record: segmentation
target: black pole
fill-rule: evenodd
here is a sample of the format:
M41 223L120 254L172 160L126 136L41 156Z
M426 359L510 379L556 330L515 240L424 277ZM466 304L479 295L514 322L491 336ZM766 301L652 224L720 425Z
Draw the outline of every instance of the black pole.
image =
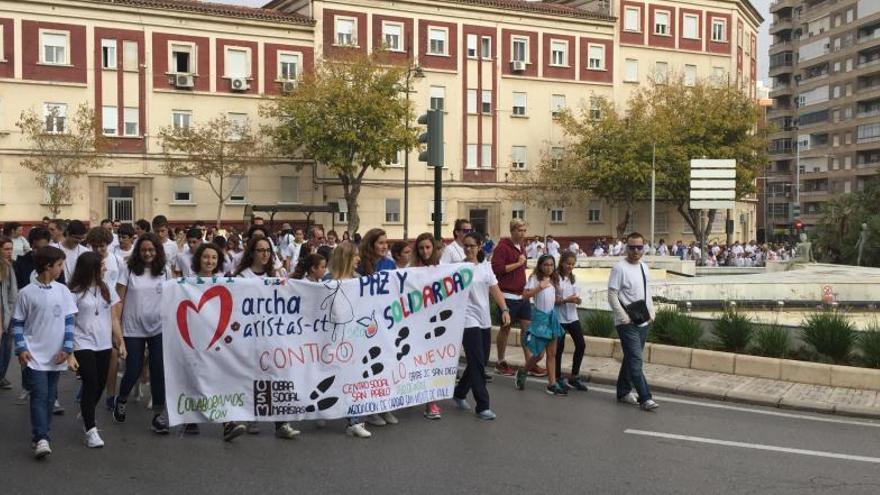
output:
M442 212L442 180L443 166L435 166L434 169L434 237L439 240L441 236Z

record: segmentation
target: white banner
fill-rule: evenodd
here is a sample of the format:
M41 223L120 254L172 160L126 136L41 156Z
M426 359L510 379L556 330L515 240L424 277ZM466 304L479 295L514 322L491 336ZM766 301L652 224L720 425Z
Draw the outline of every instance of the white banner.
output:
M167 282L163 291L163 338L166 393L170 424L206 422L329 419L378 413L451 397L454 388L469 287L473 276L472 265L461 264L383 272L358 279L316 283L294 280L225 278L176 280Z

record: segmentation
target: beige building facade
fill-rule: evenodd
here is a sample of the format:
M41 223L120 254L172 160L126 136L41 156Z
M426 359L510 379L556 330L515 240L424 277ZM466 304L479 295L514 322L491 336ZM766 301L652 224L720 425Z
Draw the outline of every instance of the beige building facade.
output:
M516 202L513 192L518 178L564 147L565 138L553 115L562 108L589 107L593 98L604 97L623 107L633 90L650 79L681 75L687 79L714 78L754 92L756 31L762 19L746 0L623 1L619 2L540 2L480 0L338 1L274 0L260 10L169 0L87 0L0 2L3 47L0 67L0 215L7 220L34 221L46 213L34 207L42 195L18 162L27 151L14 124L23 109L45 110L62 103L70 113L80 101L96 107L109 124L102 126L118 145L110 166L82 179L62 216L96 221L103 217L147 218L160 213L184 223L212 219L218 203L207 187L191 180L170 178L160 173L161 147L155 135L163 125L186 125L224 113L231 118L259 122L258 106L285 90L284 81L312 68L315 62L351 50L366 52L383 47L401 62L419 66L424 77L412 79L410 95L418 115L431 107L445 111L445 157L442 218L447 236L454 218L469 218L477 229L499 238L512 218L524 218L532 233L580 240L613 235L619 217L615 209L596 201L554 206L550 197L541 207ZM359 202L362 231L374 226L384 227L393 239L430 230L433 223L433 172L411 152L407 158L403 150L387 170L368 173ZM348 213L338 181L319 165L306 162L280 164L244 177L225 208L224 220L240 222L245 204L340 204L340 214L316 214L312 220L344 231ZM693 237L672 206L658 204L655 233L669 240ZM742 201L734 212L736 239L754 238L754 204ZM629 228L650 232L648 204L633 217ZM409 206L404 205L404 168L409 170ZM292 213L278 218L302 219ZM724 232L722 221L712 231Z

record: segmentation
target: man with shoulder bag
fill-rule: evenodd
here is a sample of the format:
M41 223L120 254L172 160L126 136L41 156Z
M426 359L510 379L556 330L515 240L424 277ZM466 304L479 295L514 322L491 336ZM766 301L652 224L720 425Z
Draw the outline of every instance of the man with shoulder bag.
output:
M644 237L636 231L626 237L626 257L613 267L608 281L608 300L613 312L615 326L620 339L623 352L623 358L617 382L617 398L620 402L639 406L646 411L654 410L659 406L652 398L643 369L643 351L650 326L655 314L648 283L648 269L641 261L645 247Z

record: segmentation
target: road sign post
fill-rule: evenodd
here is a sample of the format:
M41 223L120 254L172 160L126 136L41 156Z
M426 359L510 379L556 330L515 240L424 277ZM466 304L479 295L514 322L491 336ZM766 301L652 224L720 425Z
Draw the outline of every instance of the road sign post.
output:
M706 248L706 240L703 234L703 218L708 216L708 210L731 210L735 208L736 192L736 160L730 159L691 159L690 164L690 209L700 210L699 223L698 227L699 233L695 232L700 240L701 256L701 264L705 265L707 255Z

